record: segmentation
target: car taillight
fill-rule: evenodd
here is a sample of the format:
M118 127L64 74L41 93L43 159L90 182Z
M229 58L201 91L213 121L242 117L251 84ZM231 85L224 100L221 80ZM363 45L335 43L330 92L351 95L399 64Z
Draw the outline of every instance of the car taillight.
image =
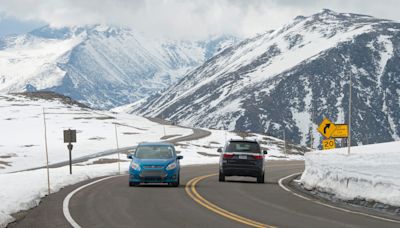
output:
M263 155L253 155L254 159L258 160L263 159Z
M223 158L226 159L230 159L234 157L234 154L223 154Z

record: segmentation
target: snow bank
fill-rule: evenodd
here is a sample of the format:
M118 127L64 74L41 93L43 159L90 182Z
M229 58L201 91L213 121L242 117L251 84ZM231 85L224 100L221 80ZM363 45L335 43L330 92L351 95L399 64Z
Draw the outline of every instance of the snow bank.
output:
M317 151L305 154L305 170L302 175L300 181L307 190L317 189L316 190L333 194L338 198L345 200L351 200L356 198L371 201L375 201L395 206L400 206L400 142L385 143L356 147L352 147L350 155L347 155L347 148L324 151Z

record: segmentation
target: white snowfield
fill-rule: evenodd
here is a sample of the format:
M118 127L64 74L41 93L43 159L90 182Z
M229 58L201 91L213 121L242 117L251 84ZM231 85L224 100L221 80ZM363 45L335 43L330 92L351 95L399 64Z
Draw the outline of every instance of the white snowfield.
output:
M315 189L319 191L329 193L342 200L363 199L369 201L374 201L395 206L400 206L400 141L395 142L385 143L364 146L352 147L349 156L347 153L347 148L323 151L317 151L305 154L305 170L302 175L300 181L306 189L311 190Z
M118 145L120 148L133 146L142 141L160 141L164 135L164 128L166 135L172 138L192 134L193 130L170 125L161 125L148 120L142 117L134 116L126 114L119 114L103 111L96 111L75 106L68 106L59 101L35 100L13 95L0 95L0 111L1 115L0 122L1 129L0 146L0 173L24 170L45 165L45 150L43 108L45 108L46 116L47 135L49 159L50 164L68 160L68 151L66 145L63 141L63 130L70 129L77 129L77 143L74 143L73 154L73 158L76 158L112 149L116 149L117 145L115 127L114 123L117 124Z
M193 130L176 126L158 124L141 117L121 113L101 112L64 104L60 101L34 100L25 97L13 95L0 95L0 124L1 128L0 147L0 228L6 227L8 223L14 221L12 214L35 207L39 204L40 200L48 194L46 169L15 172L45 165L44 127L42 111L45 107L48 138L48 147L50 163L55 163L68 160L68 151L64 142L62 131L69 128L77 130L77 139L73 151L74 158L93 154L99 152L116 148L115 123L117 123L117 133L120 147L134 146L143 141L162 141L164 133L171 139L192 134ZM51 193L57 192L62 188L82 181L98 177L118 174L117 153L73 165L73 174L69 175L69 166L50 169L50 183ZM179 142L175 149L185 158L181 161L181 165L187 165L217 163L219 159L218 148L224 146L227 139L238 138L236 133L220 130L214 130L204 129L211 132L210 136L196 140ZM254 134L250 137L259 140L269 153L266 159L303 159L302 155L284 155L278 145L281 140L263 135ZM122 175L128 171L129 163L125 154L120 154L120 169ZM100 159L109 161L99 165Z

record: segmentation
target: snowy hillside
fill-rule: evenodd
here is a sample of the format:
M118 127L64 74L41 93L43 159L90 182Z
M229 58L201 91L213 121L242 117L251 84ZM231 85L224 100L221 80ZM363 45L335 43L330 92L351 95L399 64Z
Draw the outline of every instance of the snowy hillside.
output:
M92 26L65 28L57 28L43 27L21 36L0 38L0 92L4 93L41 90L49 90L64 94L94 107L101 108L108 108L134 102L164 88L174 82L188 71L202 63L223 48L236 42L236 38L226 36L222 37L216 37L201 41L185 41L150 39L133 30L99 25Z
M63 131L69 128L77 130L77 141L73 150L73 159L117 148L114 124L117 124L117 131L119 148L131 147L143 141L157 141L182 137L194 133L191 129L170 125L162 125L151 121L145 118L127 114L118 114L107 111L96 111L75 105L70 105L59 99L44 100L39 98L32 98L20 95L2 95L0 99L0 111L1 115L0 124L4 133L0 140L0 174L10 172L45 166L45 153L43 115L43 107L45 110L47 127L49 162L52 164L68 160L68 151L66 146L63 142ZM207 162L217 162L217 148L222 147L227 139L240 137L235 133L216 130L208 130L212 134L206 138L184 142L180 142L178 148L186 158L184 163L189 164ZM262 135L250 134L249 136L260 140L266 148L270 149L270 159L276 159L280 158L284 159L303 158L299 154L303 154L302 148L292 147L287 155L282 154L283 144L281 140Z
M76 158L91 154L116 148L115 128L114 123L117 123L117 129L120 148L132 146L142 141L159 141L164 135L162 125L150 121L144 118L128 115L116 115L110 112L100 111L94 111L90 109L67 105L58 100L53 100L31 99L24 96L5 95L0 97L0 107L1 117L0 122L3 133L0 142L0 173L24 170L31 168L43 166L45 162L44 129L42 109L45 108L46 116L48 142L49 160L51 164L68 160L68 151L66 146L63 142L63 131L69 128L77 130L77 142L74 147L73 152L73 157ZM176 137L191 134L193 130L172 126L166 126L166 134L175 136Z
M311 133L314 137L314 147L319 146L321 137L315 130L325 116L337 123L347 122L349 89L349 76L353 79L352 97L353 109L353 145L400 140L400 55L398 47L400 46L400 23L357 14L339 13L328 10L323 10L308 17L298 16L290 23L274 31L270 31L227 48L190 73L163 93L150 98L143 104L133 107L130 112L148 116L163 116L184 125L266 133L283 139L283 130L292 142L310 145Z
M370 202L374 201L398 207L400 206L400 174L399 170L400 164L400 142L392 142L390 143L385 143L365 146L353 147L350 155L347 155L347 149L339 149L327 151L318 151L305 154L305 168L300 181L307 190L315 190L333 195L337 198L344 200L352 200L356 199Z

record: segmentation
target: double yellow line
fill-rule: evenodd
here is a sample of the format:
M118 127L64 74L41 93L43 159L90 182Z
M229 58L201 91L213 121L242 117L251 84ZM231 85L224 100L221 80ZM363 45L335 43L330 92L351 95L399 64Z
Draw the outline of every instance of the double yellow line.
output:
M207 178L218 175L216 174L209 174L211 175L206 175L198 177L195 178L190 180L186 185L185 190L188 195L196 202L209 210L214 212L222 216L240 223L245 224L252 227L259 227L257 228L264 227L272 228L275 226L271 226L243 217L238 215L221 208L205 199L197 192L196 188L196 184L200 181Z

